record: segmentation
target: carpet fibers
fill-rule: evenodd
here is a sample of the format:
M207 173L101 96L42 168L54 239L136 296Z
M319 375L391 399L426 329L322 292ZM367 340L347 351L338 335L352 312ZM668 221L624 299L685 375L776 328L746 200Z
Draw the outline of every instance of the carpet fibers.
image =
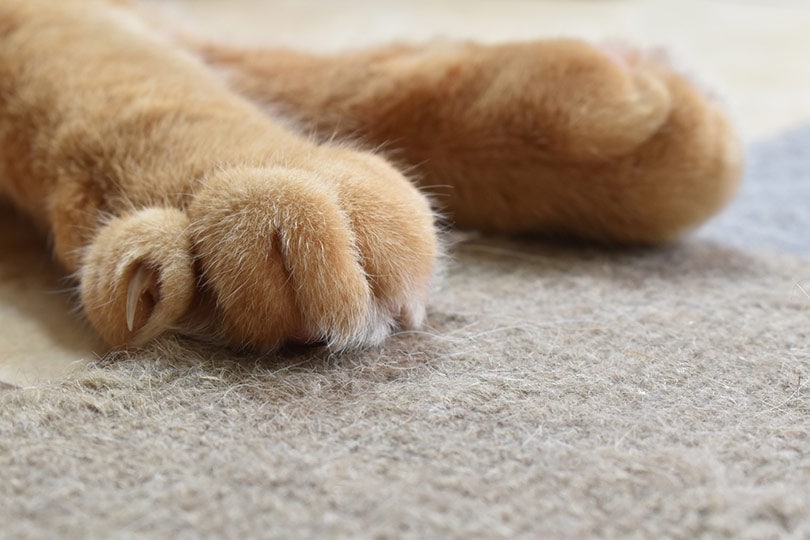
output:
M466 238L455 247L448 275L434 301L426 330L399 334L379 348L359 354L331 355L321 350L293 350L262 358L241 357L178 340L165 340L138 354L109 356L63 381L29 388L0 390L0 537L229 537L517 538L607 536L666 537L810 538L810 295L810 261L802 255L751 250L711 238L693 238L666 250L614 252L493 238Z

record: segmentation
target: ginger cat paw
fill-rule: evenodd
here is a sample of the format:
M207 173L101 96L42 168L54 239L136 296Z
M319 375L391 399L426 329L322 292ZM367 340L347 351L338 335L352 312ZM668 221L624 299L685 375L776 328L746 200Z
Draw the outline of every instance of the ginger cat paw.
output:
M188 208L194 252L199 261L203 279L214 296L222 340L231 345L247 345L262 349L271 348L288 341L307 343L324 342L336 348L377 344L396 326L416 326L422 321L437 248L431 211L420 194L380 159L363 160L352 156L352 161L323 161L323 166L310 169L284 167L236 168L222 171L207 180Z
M333 155L313 160L314 169L275 166L226 168L205 179L186 211L168 208L147 208L106 223L87 249L79 272L82 303L92 325L111 345L141 344L169 329L233 346L267 350L288 342L307 343L322 342L339 349L378 344L396 327L415 328L424 320L428 289L438 251L432 213L424 197L382 159L349 151L329 150Z
M232 346L268 349L290 342L305 343L323 342L336 349L378 344L396 327L412 328L422 323L438 247L430 207L422 195L382 159L346 150L329 150L326 156L309 161L313 168L271 166L226 168L205 179L186 211L168 208L149 208L115 219L103 226L87 249L79 272L82 303L90 322L111 345L141 344L169 329Z
M321 145L292 131L232 91L200 61L142 25L134 14L104 1L9 0L0 4L0 18L9 22L0 40L0 65L3 69L0 121L7 152L0 152L0 182L12 199L52 236L56 257L78 277L83 310L99 334L112 346L141 344L168 330L240 348L269 349L288 342L323 342L337 349L378 343L397 326L416 326L422 321L438 249L432 211L423 195L383 158L344 147Z

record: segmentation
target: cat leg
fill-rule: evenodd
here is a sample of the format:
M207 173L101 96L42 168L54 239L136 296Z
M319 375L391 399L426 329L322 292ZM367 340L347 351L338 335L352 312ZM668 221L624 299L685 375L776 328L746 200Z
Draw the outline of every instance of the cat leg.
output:
M140 343L171 329L237 347L270 348L286 342L325 342L337 348L375 344L397 326L416 326L422 321L437 249L432 213L426 199L389 163L377 156L337 145L319 145L286 129L230 90L197 59L152 32L120 5L98 0L4 0L0 8L0 180L15 204L51 236L57 259L78 278L83 311L102 337L112 345Z
M713 215L730 199L739 181L741 160L737 140L720 108L661 60L629 50L614 51L568 39L492 46L438 43L420 47L396 46L324 57L282 50L245 50L195 41L189 44L207 63L225 74L233 88L257 102L274 105L325 135L355 136L371 145L392 147L394 157L417 169L419 184L429 189L458 226L507 232L570 235L610 242L647 244L669 241Z

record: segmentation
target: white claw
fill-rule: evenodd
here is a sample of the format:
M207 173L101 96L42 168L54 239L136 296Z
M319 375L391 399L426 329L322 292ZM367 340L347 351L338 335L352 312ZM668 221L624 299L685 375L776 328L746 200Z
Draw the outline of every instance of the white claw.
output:
M133 330L136 312L141 297L143 293L148 287L148 282L150 278L150 272L144 266L140 265L130 281L127 295L126 310L126 315L127 327L130 332Z

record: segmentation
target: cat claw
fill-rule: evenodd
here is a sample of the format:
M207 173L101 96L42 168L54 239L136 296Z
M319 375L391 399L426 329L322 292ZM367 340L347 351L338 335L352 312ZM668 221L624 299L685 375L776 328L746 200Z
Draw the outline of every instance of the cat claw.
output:
M138 268L130 281L128 289L126 307L126 317L127 329L132 333L134 326L136 313L138 305L143 294L149 290L150 275L150 271L141 265Z

